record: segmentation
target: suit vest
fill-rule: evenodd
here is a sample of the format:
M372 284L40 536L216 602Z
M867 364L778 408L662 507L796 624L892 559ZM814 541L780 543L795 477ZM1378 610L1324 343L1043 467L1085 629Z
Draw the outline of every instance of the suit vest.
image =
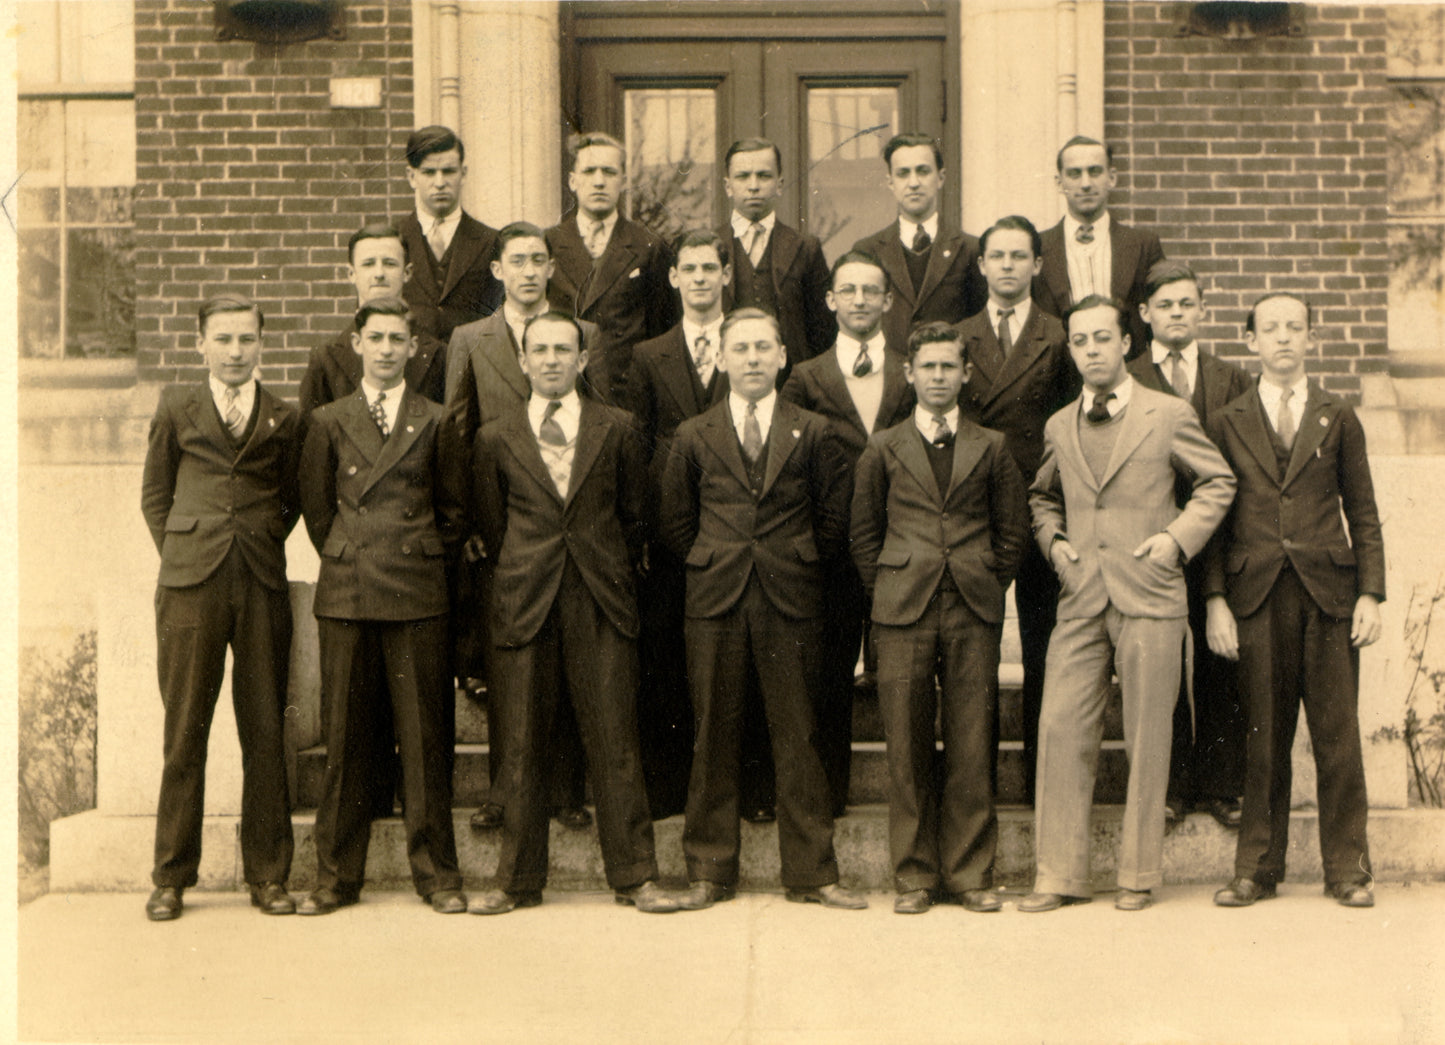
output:
M755 269L740 241L734 262L735 307L757 307L777 316L777 302L772 270L773 246L777 227L770 235L762 257Z

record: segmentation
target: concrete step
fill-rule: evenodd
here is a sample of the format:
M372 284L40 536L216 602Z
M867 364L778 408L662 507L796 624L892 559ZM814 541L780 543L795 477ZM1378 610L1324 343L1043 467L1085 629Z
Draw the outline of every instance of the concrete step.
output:
M154 818L87 812L52 823L50 891L143 891L150 888ZM1417 809L1371 810L1369 832L1375 875L1386 881L1445 879L1445 811ZM1226 882L1232 875L1236 835L1199 812L1165 837L1164 870L1166 884ZM892 890L892 874L887 855L887 807L870 805L853 809L835 825L835 844L844 883L870 890ZM557 889L606 890L595 828L575 832L552 823L550 837L550 885ZM199 889L243 888L237 817L205 817ZM1016 805L1000 808L1000 836L995 878L1001 886L1026 887L1033 878L1033 812ZM376 889L411 889L401 820L387 817L374 823L367 868L368 887ZM778 889L777 825L741 824L741 886L745 889ZM495 869L500 833L471 831L466 821L472 809L458 808L454 816L459 859L469 888L483 887ZM1292 813L1288 861L1290 881L1315 882L1322 880L1316 811L1301 808ZM1092 870L1096 888L1113 884L1122 807L1102 804L1093 810L1091 836ZM682 817L673 817L655 824L655 842L662 878L676 885L686 877L681 847ZM314 812L293 815L296 849L290 886L299 892L315 884Z

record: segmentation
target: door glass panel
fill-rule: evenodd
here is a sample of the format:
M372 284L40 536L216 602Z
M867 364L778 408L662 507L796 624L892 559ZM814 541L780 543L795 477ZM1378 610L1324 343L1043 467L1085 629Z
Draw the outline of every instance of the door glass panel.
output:
M628 153L629 216L669 239L686 228L711 226L717 182L716 93L712 87L660 87L624 90L625 143Z
M1445 342L1445 280L1442 276L1442 253L1445 249L1445 230L1437 226L1408 226L1389 229L1391 272L1389 291L1389 347L1395 351L1438 351Z
M899 87L887 86L811 87L807 90L807 135L809 160L804 211L807 230L821 239L826 257L830 263L859 239L888 224L896 215L896 204L885 187L882 148L899 127Z

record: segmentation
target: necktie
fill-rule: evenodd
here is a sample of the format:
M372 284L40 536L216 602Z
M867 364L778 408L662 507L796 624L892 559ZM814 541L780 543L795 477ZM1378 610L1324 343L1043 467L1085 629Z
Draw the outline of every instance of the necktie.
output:
M863 342L860 346L860 350L853 367L852 372L855 378L864 378L873 371L873 363L868 353L868 342Z
M911 249L916 253L920 253L928 249L932 243L931 238L925 227L921 224L916 227Z
M442 234L442 219L437 219L427 237L428 244L435 258L440 261L446 251L446 243Z
M693 344L693 360L698 374L705 384L709 377L713 366L713 352L711 340L705 332L699 334Z
M750 227L751 241L748 247L748 255L751 264L755 267L760 263L763 253L763 242L766 231L760 222L754 222Z
M1296 423L1290 403L1295 391L1289 387L1281 391L1276 421L1276 431L1282 443L1287 447L1291 447L1296 434Z
M1095 394L1092 407L1086 413L1087 420L1094 424L1100 424L1108 421L1111 416L1107 407L1108 402L1117 398L1115 393L1110 392L1100 395Z
M588 232L585 242L586 249L591 257L595 260L605 252L606 244L604 233L604 224L600 221L595 221Z
M760 428L756 412L756 403L748 402L743 432L742 447L744 453L750 462L756 463L761 455L763 446Z
M557 400L550 400L547 405L542 419L539 426L539 440L549 446L562 447L566 445L566 437L559 423L555 418L556 413L561 409L561 403Z
M371 415L384 441L389 436L389 428L383 403L386 397L386 392L381 390L371 405L370 410Z
M1000 309L997 335L1001 353L1006 358L1010 355L1013 345L1010 320L1014 313L1014 309Z
M1076 232L1076 241L1083 244L1090 244L1094 242L1093 225L1085 223L1080 225Z
M1170 376L1169 381L1176 394L1184 398L1189 398L1191 393L1188 377L1182 358L1182 350L1172 347L1168 352L1168 358L1171 364Z
M232 387L226 387L224 394L224 401L225 405L224 418L226 424L234 437L239 439L245 431L245 420L237 404L239 390Z
M952 438L952 433L945 418L941 416L934 417L935 430L933 440L934 446L942 448L948 446Z

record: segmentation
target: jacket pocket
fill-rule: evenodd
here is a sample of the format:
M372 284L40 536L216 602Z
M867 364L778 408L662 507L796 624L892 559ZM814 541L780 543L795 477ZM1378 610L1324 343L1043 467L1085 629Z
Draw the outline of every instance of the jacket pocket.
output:
M199 523L197 517L176 515L169 515L165 523L165 533L188 533L194 531Z
M338 533L334 528L324 543L321 552L322 557L339 559L343 557L349 545L344 533Z
M685 563L688 567L702 568L708 566L712 558L712 549L705 547L700 547L695 543L688 553Z
M799 559L806 563L815 563L820 559L815 544L811 537L800 537L794 543Z
M885 548L878 554L877 565L881 567L903 567L911 560L911 551L907 549Z
M1329 551L1330 558L1336 566L1348 568L1356 566L1356 557L1352 548L1347 547L1343 548L1332 548Z
M1248 561L1248 554L1234 553L1226 557L1225 568L1225 572L1230 575L1239 573L1243 570Z

